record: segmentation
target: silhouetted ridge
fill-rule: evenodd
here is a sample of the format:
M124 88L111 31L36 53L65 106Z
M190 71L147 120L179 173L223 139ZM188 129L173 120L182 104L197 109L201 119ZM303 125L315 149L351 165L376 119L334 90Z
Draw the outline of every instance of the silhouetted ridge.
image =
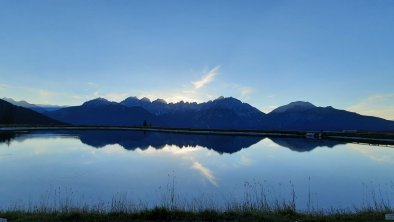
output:
M10 98L4 98L2 99L14 105L30 109L40 113L48 112L49 111L53 111L57 110L61 108L65 108L67 106L61 106L45 104L32 104L25 101L24 100L20 101L15 101L14 99Z
M20 124L43 125L57 125L64 124L59 121L57 121L34 111L23 107L17 106L14 105L10 103L0 99L0 124Z
M116 104L115 102L111 102L103 98L97 98L86 102L81 105L84 106L101 106L105 105Z
M327 107L311 107L304 109L295 108L294 110L290 109L283 112L272 112L267 115L268 125L275 130L327 130L331 131L354 130L385 131L383 130L394 130L394 122L375 117L365 116L355 113L343 110L339 110L329 106Z
M289 112L300 111L304 111L309 109L316 108L316 106L308 102L300 101L295 101L297 102L292 102L286 105L278 107L279 108L274 109L271 113L278 113Z
M123 105L100 98L86 102L80 106L69 107L52 112L48 113L49 116L67 123L78 125L94 125L117 126L142 126L145 121L149 125L158 125L162 122L155 116L144 109L140 107L127 107Z

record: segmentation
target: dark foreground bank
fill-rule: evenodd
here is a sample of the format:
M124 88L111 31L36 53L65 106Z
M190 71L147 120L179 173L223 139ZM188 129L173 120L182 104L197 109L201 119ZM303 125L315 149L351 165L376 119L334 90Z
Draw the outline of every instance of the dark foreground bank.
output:
M112 212L108 213L100 212L68 211L70 212L28 212L14 211L0 212L0 218L4 218L10 221L385 221L385 214L389 212L382 211L365 210L348 213L346 212L334 211L327 213L298 213L290 209L284 209L272 212L260 211L238 211L220 212L207 210L196 212L177 210L170 210L163 208L153 208L155 209L129 213L123 212Z

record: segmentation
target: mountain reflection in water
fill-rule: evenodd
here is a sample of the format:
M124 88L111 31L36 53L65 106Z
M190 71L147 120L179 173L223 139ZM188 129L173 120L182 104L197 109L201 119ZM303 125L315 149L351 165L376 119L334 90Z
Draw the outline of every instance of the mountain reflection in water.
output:
M195 134L163 133L159 132L133 131L89 131L81 130L79 131L45 131L23 132L0 132L0 143L5 143L10 144L13 140L22 141L33 137L48 136L58 136L76 138L85 144L97 148L101 148L107 145L117 144L128 150L134 150L138 148L144 150L150 147L157 149L161 149L167 145L174 145L181 148L201 146L215 151L221 154L226 153L231 154L254 145L266 137L248 136L205 135ZM293 151L302 152L307 152L319 147L327 147L332 148L337 145L346 143L333 140L315 140L300 138L269 137L270 140L282 147L286 147Z
M292 150L292 151L303 152L308 152L318 147L323 147L332 148L337 145L342 144L346 144L345 142L341 142L333 140L310 139L302 138L281 138L277 137L275 138L270 138L272 141L282 147L286 147Z

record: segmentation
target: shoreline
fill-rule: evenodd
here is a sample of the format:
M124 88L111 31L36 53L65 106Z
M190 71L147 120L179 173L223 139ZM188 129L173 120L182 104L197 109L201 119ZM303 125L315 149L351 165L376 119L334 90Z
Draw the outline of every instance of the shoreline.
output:
M307 139L313 141L326 140L324 139L332 140L379 145L394 145L394 132L374 132L360 131L352 132L330 131L301 131L291 130L287 131L273 130L254 130L214 129L186 128L144 127L133 126L19 126L13 125L15 126L0 126L0 132L27 131L59 130L96 130L103 131L107 130L114 131L144 131L155 132L172 133L187 134L210 135L235 136L246 136L269 137L278 137L301 138ZM316 138L308 138L307 135L311 133L321 134Z

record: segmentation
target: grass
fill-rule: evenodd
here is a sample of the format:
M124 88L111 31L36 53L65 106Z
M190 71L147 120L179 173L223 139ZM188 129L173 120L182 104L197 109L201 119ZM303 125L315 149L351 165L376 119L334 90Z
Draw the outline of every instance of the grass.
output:
M42 212L42 211L31 212L25 211L12 211L0 212L0 217L6 218L10 221L384 221L385 211L366 210L354 212L350 212L334 211L327 213L318 212L302 213L297 212L290 208L279 209L274 211L254 210L240 210L218 211L213 210L191 211L179 209L169 209L161 207L143 210L134 212L119 212L115 211L107 212L96 211L80 209L75 209L68 211Z
M30 204L26 207L22 204L16 205L6 210L0 211L0 218L6 218L10 221L385 221L385 214L394 213L394 209L390 202L390 194L385 199L379 189L376 192L371 186L371 193L367 195L369 199L362 208L355 208L344 210L338 209L320 210L308 204L308 210L297 210L296 201L297 196L293 184L289 183L289 191L285 198L276 198L271 190L261 183L255 182L244 182L244 194L242 199L238 201L228 201L223 208L216 205L214 200L203 195L191 201L183 201L176 192L175 176L169 175L169 183L160 190L161 197L159 203L152 207L142 202L130 201L125 193L120 193L113 196L109 202L104 202L93 205L78 203L72 198L73 192L69 190L54 189L41 199L41 203L37 205Z

